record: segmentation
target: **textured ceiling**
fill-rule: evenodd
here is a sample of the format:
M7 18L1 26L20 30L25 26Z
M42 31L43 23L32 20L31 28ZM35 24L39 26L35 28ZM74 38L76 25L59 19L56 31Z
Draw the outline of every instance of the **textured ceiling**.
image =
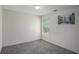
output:
M54 10L61 11L59 10L64 10L70 8L77 7L79 6L76 6L72 5L74 6L70 5L40 5L41 8L37 10L37 9L34 8L34 5L5 5L1 7L3 7L3 8L15 11L28 13L36 15L44 15L49 13L50 12L54 12Z

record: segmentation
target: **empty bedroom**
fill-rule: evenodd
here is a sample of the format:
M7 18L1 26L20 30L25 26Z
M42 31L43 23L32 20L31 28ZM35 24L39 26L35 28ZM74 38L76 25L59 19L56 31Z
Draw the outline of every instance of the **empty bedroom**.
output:
M0 54L78 54L79 52L79 5L0 5Z

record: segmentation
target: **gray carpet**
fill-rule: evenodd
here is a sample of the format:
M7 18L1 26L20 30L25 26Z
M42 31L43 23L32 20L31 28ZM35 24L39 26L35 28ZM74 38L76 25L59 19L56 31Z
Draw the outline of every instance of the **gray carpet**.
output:
M55 45L43 40L38 40L34 41L26 43L19 44L11 46L5 47L2 48L2 52L0 53L5 54L76 54L73 52L68 50L61 47Z

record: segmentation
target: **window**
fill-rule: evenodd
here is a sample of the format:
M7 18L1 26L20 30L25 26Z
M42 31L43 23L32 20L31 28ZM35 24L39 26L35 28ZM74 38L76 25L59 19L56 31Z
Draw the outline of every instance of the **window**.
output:
M44 33L48 33L49 31L49 21L47 20L43 20L43 31Z

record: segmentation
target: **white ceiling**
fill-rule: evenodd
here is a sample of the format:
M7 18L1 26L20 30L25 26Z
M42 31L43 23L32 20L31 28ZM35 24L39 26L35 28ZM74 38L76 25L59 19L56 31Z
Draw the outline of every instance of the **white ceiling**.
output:
M16 11L21 12L30 13L36 15L44 15L49 13L50 12L55 12L52 10L56 10L57 8L58 11L63 10L70 8L77 7L73 5L74 6L70 5L40 5L41 8L37 10L34 8L34 5L4 5L3 8Z

